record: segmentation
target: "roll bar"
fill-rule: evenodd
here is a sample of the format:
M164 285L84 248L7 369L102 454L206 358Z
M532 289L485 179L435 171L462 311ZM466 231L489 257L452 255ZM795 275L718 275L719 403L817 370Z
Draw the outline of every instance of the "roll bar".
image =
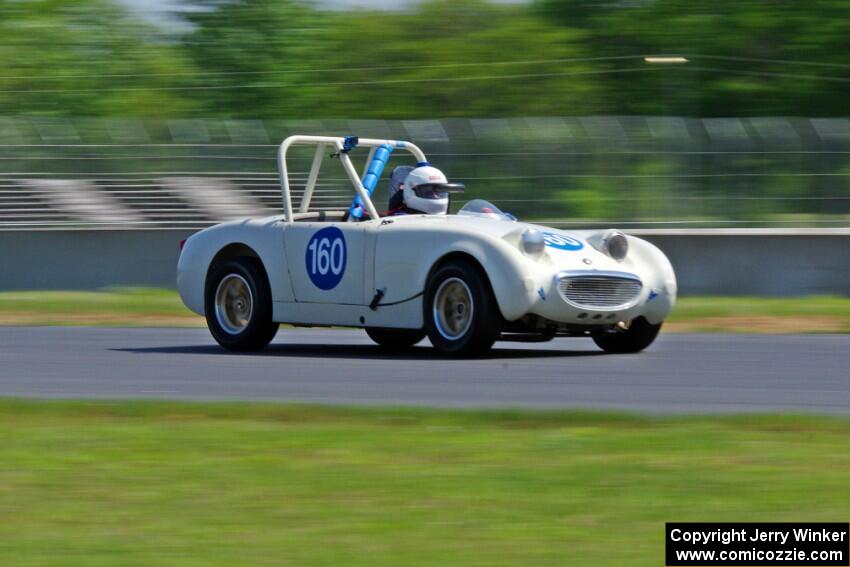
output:
M330 148L334 150L332 156L338 157L356 192L372 219L377 219L379 215L349 155L350 150L360 146L371 148L366 164L367 169L377 148L385 144L397 149L402 149L413 155L418 163L427 162L425 155L420 148L410 142L393 140L345 137L315 136L296 135L286 138L280 145L277 157L285 220L293 221L293 213L286 157L289 148L294 145L315 145L316 149L300 206L298 212L308 212L310 204L326 150Z

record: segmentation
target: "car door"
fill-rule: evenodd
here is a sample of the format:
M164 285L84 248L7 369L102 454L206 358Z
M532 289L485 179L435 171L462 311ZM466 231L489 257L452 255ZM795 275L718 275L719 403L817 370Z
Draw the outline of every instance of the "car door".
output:
M430 257L440 249L439 243L435 241L435 234L424 227L414 227L412 222L403 217L396 219L385 219L377 229L375 240L373 288L382 292L382 303L394 303L407 301L423 291L420 275L424 266L430 266L432 261Z
M289 271L296 302L301 302L361 305L366 304L365 282L366 242L369 223L319 222L295 222L287 225L284 231L284 239Z

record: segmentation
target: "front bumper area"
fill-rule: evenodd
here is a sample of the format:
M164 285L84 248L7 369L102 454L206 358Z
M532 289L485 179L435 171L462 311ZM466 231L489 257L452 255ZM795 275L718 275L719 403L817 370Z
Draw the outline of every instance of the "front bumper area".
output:
M556 273L547 284L539 287L536 300L529 313L557 323L577 325L609 325L643 316L653 323L661 322L669 314L675 301L675 290L671 293L663 283L628 272L597 270L569 270Z

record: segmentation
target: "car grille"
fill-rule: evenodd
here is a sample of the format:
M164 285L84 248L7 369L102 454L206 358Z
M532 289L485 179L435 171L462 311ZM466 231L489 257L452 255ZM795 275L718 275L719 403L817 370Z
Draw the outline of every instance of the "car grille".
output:
M637 299L642 289L642 283L634 277L605 275L568 275L560 277L559 284L559 291L563 299L579 307L595 309L620 308L632 303Z

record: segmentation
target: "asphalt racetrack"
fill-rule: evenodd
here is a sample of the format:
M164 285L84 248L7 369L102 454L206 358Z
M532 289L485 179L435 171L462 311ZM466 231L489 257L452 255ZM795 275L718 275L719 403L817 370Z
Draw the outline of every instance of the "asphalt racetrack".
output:
M434 353L426 341L406 354L384 354L360 331L282 329L269 349L257 354L233 354L218 348L205 329L127 329L48 327L0 327L0 397L117 399L130 398L198 400L253 400L343 404L475 407L604 408L657 413L790 411L850 414L850 335L783 335L663 334L649 350L637 355L605 355L588 339L560 339L546 344L498 343L490 358L474 360L447 360Z

